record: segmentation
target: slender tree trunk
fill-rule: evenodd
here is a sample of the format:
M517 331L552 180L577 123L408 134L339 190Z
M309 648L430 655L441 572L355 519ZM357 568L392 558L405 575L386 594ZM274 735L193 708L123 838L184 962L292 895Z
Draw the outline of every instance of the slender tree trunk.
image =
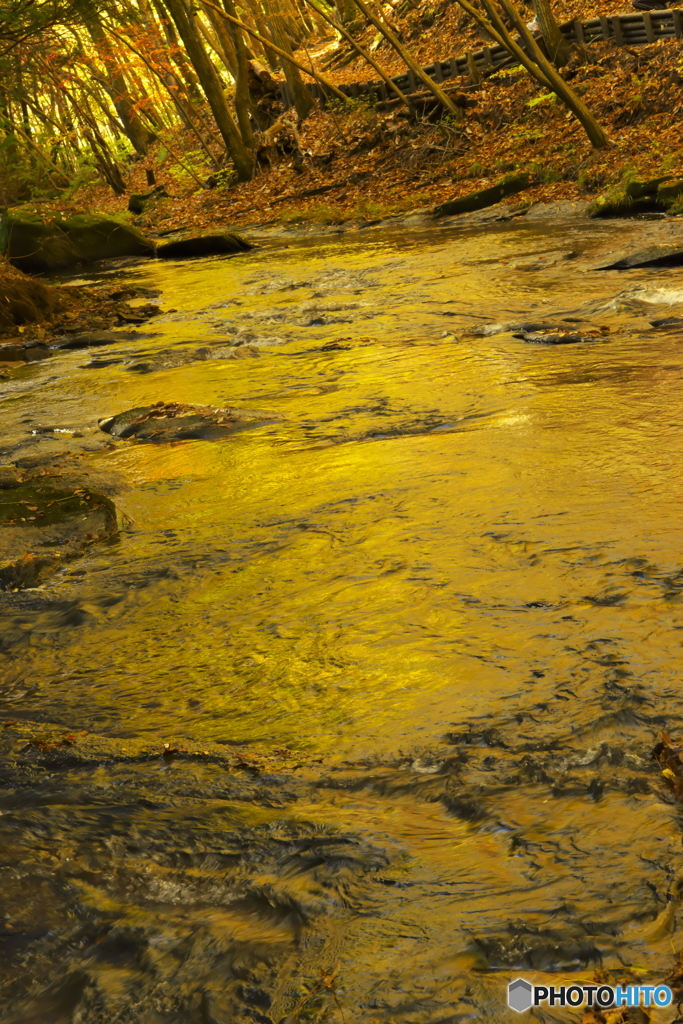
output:
M125 132L138 154L145 155L148 147L155 137L143 124L132 103L122 69L113 53L106 34L97 15L89 5L82 3L80 8L85 25L106 69L107 79L106 87L116 108Z
M249 9L254 21L258 33L261 38L261 45L265 59L272 71L276 73L279 69L279 64L275 52L270 48L264 45L263 40L269 39L270 35L260 7L259 0L245 0L245 3L249 5Z
M501 6L516 27L525 43L533 61L550 83L552 89L579 120L594 148L604 148L609 145L609 137L580 98L561 76L552 64L541 51L533 36L527 28L523 18L510 0L499 0Z
M552 11L549 0L533 0L533 6L550 59L556 67L562 67L568 63L570 52L570 45L562 34Z
M458 119L462 117L460 109L441 88L436 81L424 72L420 66L416 63L391 29L380 21L362 0L352 0L362 13L385 37L399 54L408 68L416 75L445 107Z
M148 68L151 74L155 75L164 86L173 102L182 121L189 130L193 132L203 150L216 170L219 166L217 161L194 122L196 118L205 129L211 141L220 146L219 140L215 137L192 104L176 75L170 70L164 71L156 67L127 39L114 32L112 33L131 49Z
M58 167L39 147L31 137L27 135L23 128L16 124L14 126L14 132L24 139L28 147L36 156L40 161L57 174L59 182L64 186L68 183L63 170Z
M253 175L253 167L251 155L244 144L230 112L219 76L207 54L195 25L190 20L182 0L163 0L177 28L210 105L223 140L234 165L240 182L250 180Z
M166 39L171 59L178 69L181 76L186 85L189 96L194 104L200 105L205 101L201 93L197 77L188 58L180 44L172 21L168 13L163 6L161 0L150 0L158 17Z
M291 61L293 53L289 37L285 29L283 16L279 13L273 0L264 0L269 29L274 42L279 46L286 56L283 65L283 70L289 87L293 96L298 116L303 121L313 109L313 99L305 86L298 69Z
M361 47L345 27L335 24L334 20L323 8L319 8L314 0L304 0L316 13L338 31L375 71L385 83L405 105L414 113L415 109L411 101L399 88L367 51Z
M222 11L208 0L203 0L207 5L215 8L224 17L239 27L272 51L296 66L299 70L312 77L331 93L335 95L344 102L349 102L349 97L339 89L323 75L311 68L307 68L298 62L293 56L289 56L267 37L263 37L244 22Z
M579 120L594 148L604 148L610 144L608 136L583 102L560 75L552 64L543 54L534 38L527 28L523 18L509 0L499 0L500 6L518 31L527 50L521 48L514 39L491 0L481 0L483 6L489 16L490 22L467 0L458 0L459 5L476 20L479 25L519 60L519 61L541 85L552 90Z
M237 70L235 78L235 108L243 140L246 146L252 148L254 144L254 138L250 114L251 100L248 81L248 62L247 49L242 31L231 22L226 22L214 13L217 20L230 32L233 42L236 56ZM236 18L236 12L234 0L223 0L226 12Z
M215 53L232 78L236 80L237 70L237 60L232 38L226 28L224 22L209 9L205 9L203 4L202 7L209 22L210 30L201 19L195 17L195 23L200 30L207 44Z
M482 2L490 19L488 20L466 0L457 0L459 6L471 16L488 36L511 53L532 75L542 85L547 89L551 88L549 81L544 77L539 69L511 35L495 8L484 0Z

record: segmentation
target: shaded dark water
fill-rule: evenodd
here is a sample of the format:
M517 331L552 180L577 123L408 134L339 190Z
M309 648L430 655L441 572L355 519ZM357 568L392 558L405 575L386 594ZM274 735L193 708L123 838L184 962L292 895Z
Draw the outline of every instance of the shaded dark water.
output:
M648 754L662 729L679 736L683 568L680 481L683 332L651 329L650 320L682 310L683 272L675 270L588 273L583 260L621 242L619 225L530 225L434 235L344 237L224 259L136 266L111 278L161 289L165 315L106 352L69 352L13 372L2 399L6 462L56 452L112 484L126 524L116 544L93 548L39 589L0 595L3 716L15 724L2 729L0 1019L14 1022L180 1024L297 1020L420 1024L517 1018L504 1004L510 978L663 980L682 941L676 918L682 835L677 813ZM102 445L97 418L161 400L270 409L283 418L220 441ZM610 330L593 344L532 346L508 331L470 333L490 321L575 318ZM45 421L85 436L30 434ZM542 1020L578 1019L577 1011L553 1009Z

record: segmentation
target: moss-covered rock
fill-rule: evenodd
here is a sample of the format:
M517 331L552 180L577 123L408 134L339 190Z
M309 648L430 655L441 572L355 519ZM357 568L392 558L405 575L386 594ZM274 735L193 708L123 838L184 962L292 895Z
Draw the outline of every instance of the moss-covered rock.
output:
M529 188L533 182L533 178L528 174L524 173L505 176L492 186L441 204L434 209L433 214L437 217L454 215L472 212L491 206L510 196Z
M659 189L663 184L671 180L671 175L665 175L652 179L644 180L632 179L626 182L624 189L626 196L633 200L638 200L643 198L656 196Z
M85 263L127 256L154 256L155 245L137 229L112 217L82 212L64 214L42 210L33 206L26 206L3 211L0 221L0 250L14 266L28 273L47 273L57 271L81 262Z
M588 212L590 216L595 218L608 217L628 217L641 213L667 209L675 203L683 193L683 179L674 179L670 176L666 175L647 180L632 179L609 190L590 204Z
M683 179L679 178L674 180L669 180L659 185L656 196L658 204L664 208L668 208L676 203L683 195Z
M588 215L593 218L622 217L627 217L642 211L644 204L646 208L651 208L653 200L648 200L645 204L640 200L635 200L627 195L624 188L611 190L603 195L596 198L588 207Z

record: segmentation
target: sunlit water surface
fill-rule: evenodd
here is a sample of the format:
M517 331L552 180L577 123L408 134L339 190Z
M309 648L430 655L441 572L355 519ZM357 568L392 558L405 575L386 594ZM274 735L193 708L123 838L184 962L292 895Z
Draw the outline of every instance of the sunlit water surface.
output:
M44 421L91 433L99 417L162 400L271 409L282 418L223 440L149 444L121 441L81 458L92 469L120 476L118 506L129 522L116 545L93 549L34 594L1 596L5 717L129 740L298 751L301 769L261 773L179 758L35 767L8 757L0 799L5 927L0 1020L41 1024L224 1024L292 1020L415 1023L518 1019L504 1004L510 978L591 979L600 968L612 979L664 979L682 942L674 915L652 924L677 893L682 845L677 813L648 754L663 728L677 737L681 728L683 332L652 330L649 321L683 308L683 271L586 272L583 258L618 244L620 227L587 223L351 236L262 247L241 258L136 265L110 279L161 289L166 314L96 357L113 363L93 369L94 353L68 352L12 374L2 401L3 430L13 442ZM538 346L503 333L468 335L477 324L547 318L584 318L611 331L594 344ZM228 341L255 344L259 357L207 360L155 370L160 355ZM539 255L571 252L576 256L536 270ZM579 1012L555 1008L540 1018L576 1020ZM336 969L334 992L319 980Z

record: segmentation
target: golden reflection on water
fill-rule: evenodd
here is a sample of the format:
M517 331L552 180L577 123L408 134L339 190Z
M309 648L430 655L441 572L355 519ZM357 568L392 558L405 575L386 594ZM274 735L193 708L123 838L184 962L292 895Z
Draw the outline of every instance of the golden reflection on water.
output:
M522 275L476 261L488 245L504 258L539 238L504 232L452 241L333 243L256 254L247 258L144 267L133 276L158 287L178 311L151 324L148 339L122 349L152 352L190 341L206 344L244 325L281 343L263 346L260 359L200 362L140 376L117 367L83 372L81 353L66 356L64 376L40 390L40 414L85 420L162 399L269 408L284 418L219 443L189 442L155 446L120 442L92 462L123 475L129 485L119 504L133 522L117 549L91 557L93 570L166 565L173 573L61 642L58 682L50 649L32 651L32 670L50 681L50 699L67 690L82 715L115 730L164 732L328 749L390 749L437 738L448 724L530 689L528 665L562 666L567 646L588 642L594 633L625 636L632 656L667 679L677 653L674 606L663 607L657 575L678 569L681 531L677 466L681 416L679 349L669 338L629 334L632 313L602 312L613 333L605 344L541 348L507 336L467 337L463 323L543 314L547 307L574 313L582 300L607 300L628 280L615 274ZM633 585L628 559L652 566L653 580ZM351 349L322 353L319 346L339 337ZM599 601L622 588L623 600L611 605ZM304 325L317 317L344 321Z
M117 503L130 521L117 546L94 549L45 588L59 608L23 607L8 617L8 671L39 683L17 706L18 714L112 735L176 743L257 744L321 755L288 779L262 775L251 792L240 774L188 761L76 768L69 786L35 801L5 849L21 868L44 843L81 918L111 921L154 935L154 974L187 989L229 957L288 958L270 993L282 1015L293 1007L292 986L343 960L339 992L349 1021L509 1020L501 1003L508 968L533 979L589 980L599 959L618 972L625 963L663 975L682 936L650 941L639 924L655 919L671 889L680 843L679 827L648 777L647 753L658 727L683 722L679 683L683 580L680 471L683 362L678 334L652 333L648 321L665 302L683 303L681 272L666 271L666 298L656 272L586 274L579 265L525 275L506 262L540 248L591 251L608 245L617 227L589 225L360 240L343 238L223 260L141 266L130 278L163 289L162 303L178 309L111 350L129 362L252 332L260 358L205 361L139 374L121 365L86 370L81 352L27 368L2 406L10 433L30 418L91 430L99 417L162 400L272 409L281 418L217 442L142 444L120 441L82 461L120 480ZM587 317L611 329L604 343L550 348L529 345L507 333L473 337L467 324L551 315ZM62 897L36 886L31 906L58 933ZM309 837L341 846L306 862ZM58 602L80 611L75 622L62 615ZM305 929L290 907L310 910ZM235 900L245 886L256 902Z

